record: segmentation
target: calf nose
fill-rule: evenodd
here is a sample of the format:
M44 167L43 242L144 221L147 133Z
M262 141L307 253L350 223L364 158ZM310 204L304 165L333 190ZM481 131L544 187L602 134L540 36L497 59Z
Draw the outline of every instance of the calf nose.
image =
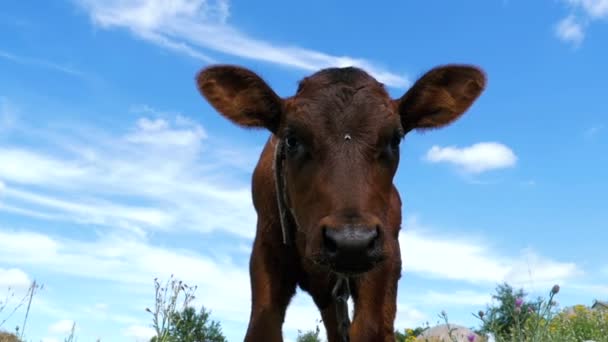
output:
M379 239L379 231L378 227L371 228L362 226L348 226L340 228L323 228L323 246L326 257L336 271L352 272L365 271L369 269L378 257L380 252Z

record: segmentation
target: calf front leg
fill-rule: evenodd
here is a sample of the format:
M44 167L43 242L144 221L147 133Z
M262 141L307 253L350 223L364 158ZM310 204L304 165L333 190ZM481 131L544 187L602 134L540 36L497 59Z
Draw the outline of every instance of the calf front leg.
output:
M327 342L340 342L344 341L340 337L338 327L337 312L338 308L335 299L332 295L332 289L334 288L336 281L336 277L325 272L311 272L308 282L304 287L311 295L316 305L320 311L322 319L327 335Z
M296 285L295 277L291 273L287 263L289 258L280 254L285 250L283 246L266 244L256 237L250 261L250 270L252 297L252 303L251 314L245 342L256 342L260 341L277 342L282 342L282 326L284 321L286 309L290 300L295 293Z
M398 281L400 277L400 272L401 264L399 259L387 260L377 268L353 281L355 289L353 294L355 305L355 312L350 330L350 342L390 342L395 342L394 327L394 323L396 312L397 291Z

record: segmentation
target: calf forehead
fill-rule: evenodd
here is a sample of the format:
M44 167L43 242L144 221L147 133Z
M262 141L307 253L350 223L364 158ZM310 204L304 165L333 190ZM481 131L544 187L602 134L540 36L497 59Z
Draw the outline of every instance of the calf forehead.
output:
M290 102L290 119L302 122L318 130L372 130L395 122L395 115L391 100L383 85L363 71L356 68L334 68L323 70L301 81L297 93Z
M374 79L371 75L360 69L353 67L348 67L346 68L329 68L321 70L310 76L305 78L299 83L298 92L304 91L308 88L315 88L322 87L334 84L347 84L354 87L367 86L375 85L379 87L383 87L383 85Z

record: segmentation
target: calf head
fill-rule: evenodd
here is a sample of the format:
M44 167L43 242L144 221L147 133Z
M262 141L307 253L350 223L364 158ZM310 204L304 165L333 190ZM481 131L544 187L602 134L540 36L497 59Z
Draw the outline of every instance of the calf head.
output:
M462 115L478 97L485 87L485 77L482 71L472 66L452 65L438 67L426 73L399 99L391 99L383 85L362 70L353 67L324 69L301 81L295 95L287 98L281 98L256 74L240 67L223 65L206 68L197 75L198 89L214 108L231 121L241 126L266 128L285 144L284 178L286 196L299 230L299 244L303 244L305 257L338 273L355 274L367 271L383 259L396 243L399 222L389 222L400 209L394 205L397 194L393 186L393 179L399 163L399 145L405 134L412 130L436 128L450 124Z

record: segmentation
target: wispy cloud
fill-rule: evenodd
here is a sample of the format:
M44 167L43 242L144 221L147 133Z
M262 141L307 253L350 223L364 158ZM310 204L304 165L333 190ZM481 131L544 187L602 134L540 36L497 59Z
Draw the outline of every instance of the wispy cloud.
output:
M554 260L541 256L530 250L525 250L513 255L500 255L493 252L489 242L469 237L447 236L440 236L421 224L415 217L410 217L404 224L404 230L400 236L404 273L412 272L428 277L461 281L473 284L494 284L506 281L512 284L530 286L551 286L555 283L562 283L581 274L582 270L574 262L563 262Z
M232 163L216 153L202 126L189 118L177 114L170 118L151 116L140 117L129 130L120 135L108 136L89 134L82 138L76 129L64 132L61 143L50 139L45 150L12 146L0 146L0 181L4 184L0 204L0 210L46 219L120 227L143 234L150 229L172 230L183 229L206 232L221 230L248 239L252 238L255 230L255 214L251 206L249 183L229 176L230 172L220 172L223 166ZM241 160L251 160L248 156L240 157L240 152L223 146L232 151L232 157ZM124 198L137 198L142 204L136 205ZM148 112L161 113L146 106ZM248 173L254 165L248 165Z
M151 337L156 336L156 331L152 327L146 326L136 325L132 325L125 329L124 334L126 337L133 338L138 342L145 342L150 341Z
M491 294L484 292L478 292L470 290L457 290L449 293L445 292L428 291L420 297L424 304L454 305L465 306L483 306L490 303L492 299Z
M5 132L13 128L17 122L18 112L17 108L5 97L0 97L0 133Z
M227 23L229 16L229 4L227 0L180 0L168 2L161 0L129 0L113 1L91 0L75 0L79 5L87 11L95 24L105 28L125 28L141 39L147 40L160 46L180 52L207 62L214 61L204 51L221 53L248 59L258 60L310 71L332 66L356 66L364 68L385 84L396 87L406 87L409 83L406 77L389 71L363 59L346 56L336 56L313 50L261 40L249 36Z
M214 315L224 323L233 323L246 324L249 314L249 307L242 304L250 301L249 275L246 267L215 259L207 255L188 250L167 248L152 245L144 239L136 237L128 237L118 232L107 232L96 240L86 242L77 240L57 237L32 231L12 230L0 226L0 264L12 264L16 263L37 271L43 270L62 278L67 276L104 282L113 288L121 288L128 291L131 303L149 303L149 298L153 298L152 280L156 277L162 280L168 279L171 274L191 285L198 285L196 305L203 305L213 311ZM143 326L144 322L134 322L130 319L112 319L112 323L125 327L125 335L132 336L135 332L144 333L148 331L134 328ZM89 315L81 309L70 317L77 321ZM68 326L63 319L52 332ZM138 311L143 313L144 305L150 304L142 304ZM83 300L84 305L94 305ZM109 317L109 313L101 317Z
M571 43L575 46L579 46L583 42L585 35L583 24L579 22L575 16L571 15L566 17L559 22L556 27L555 32L558 38L565 42Z
M507 168L512 167L516 164L517 158L514 152L508 147L502 144L494 142L482 142L471 146L462 148L453 146L444 147L434 146L428 151L425 157L426 160L435 163L445 162L453 164L461 168L466 172L477 174L492 170Z
M565 0L566 3L573 7L581 10L590 17L594 19L599 19L608 17L608 0Z
M86 78L87 74L70 66L65 65L41 59L17 55L6 51L0 50L0 58L19 64L33 66L47 69L60 72L66 74L77 77L82 78Z
M66 335L70 333L72 328L74 324L73 320L64 319L59 321L58 321L49 326L49 332L53 334L64 335Z
M596 124L598 125L594 125L585 130L584 135L586 138L591 139L595 137L599 134L604 130L605 126L604 124Z
M24 289L31 285L31 280L29 276L25 272L21 270L16 268L12 268L8 269L0 268L0 289L4 289L8 288L15 289Z
M570 14L561 20L555 27L555 33L558 38L565 42L578 46L583 42L586 34L585 32L591 23L595 21L608 19L608 0L561 0L570 8Z

